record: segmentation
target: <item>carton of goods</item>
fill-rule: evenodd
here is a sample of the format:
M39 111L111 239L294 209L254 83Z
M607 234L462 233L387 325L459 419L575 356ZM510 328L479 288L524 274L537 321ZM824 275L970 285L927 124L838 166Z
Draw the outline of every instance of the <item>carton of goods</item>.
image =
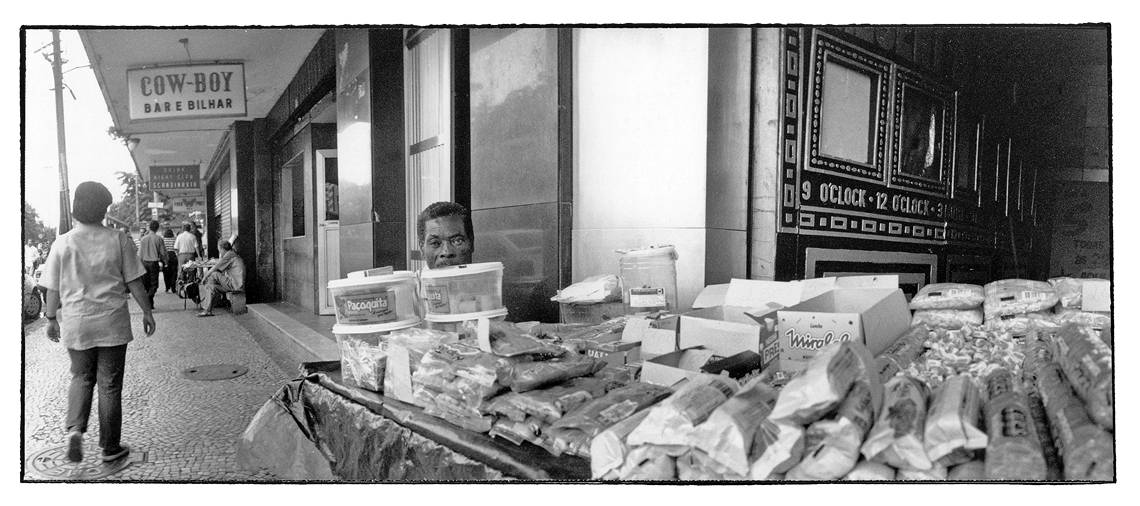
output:
M1047 280L1053 287L1058 298L1059 309L1082 310L1088 312L1105 312L1110 311L1111 282L1105 279L1060 277Z
M669 387L683 380L697 377L703 374L701 370L715 355L714 351L701 347L696 347L675 351L643 361L640 382Z
M337 324L344 325L388 325L408 327L417 323L421 320L416 298L416 286L414 273L407 271L398 271L390 274L370 276L352 275L344 279L330 280L328 286L335 307Z
M903 292L896 288L839 288L778 311L775 366L780 370L792 372L802 370L810 359L823 349L840 342L852 341L864 344L872 353L877 355L889 347L910 328L911 318Z
M443 267L421 271L421 293L428 320L438 322L451 322L475 319L481 317L494 317L506 313L501 298L503 266L500 262L489 262Z
M897 276L865 276L867 277L821 278L787 282L735 279L724 285L711 285L702 290L693 304L693 310L679 316L678 347L704 346L723 356L730 356L743 351L752 351L764 355L765 366L776 358L776 311L840 287L877 286L897 287Z
M640 344L639 353L641 359L648 360L677 350L677 335L675 331L665 329L655 328L656 321L641 316L630 316L622 330L620 341L626 345L633 344Z

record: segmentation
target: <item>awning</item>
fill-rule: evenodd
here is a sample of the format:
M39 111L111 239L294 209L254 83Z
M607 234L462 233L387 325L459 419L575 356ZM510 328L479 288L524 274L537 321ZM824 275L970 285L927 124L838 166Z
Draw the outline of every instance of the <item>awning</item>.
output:
M145 180L150 181L150 167L156 165L198 165L201 179L224 133L233 121L265 118L325 29L102 29L78 31L116 128L126 138L139 139L131 154L138 171ZM217 62L241 62L244 68L246 116L132 120L129 109L128 70L153 66L201 64Z

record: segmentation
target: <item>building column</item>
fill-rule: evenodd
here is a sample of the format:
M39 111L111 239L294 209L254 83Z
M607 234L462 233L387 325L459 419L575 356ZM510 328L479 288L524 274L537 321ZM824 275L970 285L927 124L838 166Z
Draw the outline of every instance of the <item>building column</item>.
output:
M403 109L403 50L402 29L347 29L336 31L337 68L336 73L337 144L340 211L340 264L342 273L389 265L399 269L405 268L405 187Z
M782 90L784 83L781 65L781 28L757 28L752 30L753 59L752 104L752 131L750 179L751 197L748 211L750 215L750 275L751 279L774 280L776 276L776 251L780 181L780 128L783 123L780 119Z

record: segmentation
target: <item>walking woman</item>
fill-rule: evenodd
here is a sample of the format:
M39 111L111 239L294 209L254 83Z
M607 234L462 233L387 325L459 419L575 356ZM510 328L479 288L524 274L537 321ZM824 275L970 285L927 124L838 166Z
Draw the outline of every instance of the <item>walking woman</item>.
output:
M83 436L87 429L95 385L99 387L99 443L104 463L127 457L130 448L121 444L122 407L121 402L127 345L133 338L127 296L128 291L142 309L143 330L148 337L156 330L149 297L143 285L144 268L129 237L123 233L101 225L107 208L112 202L112 196L104 185L89 181L80 184L75 192L72 214L79 223L74 229L58 237L51 246L40 283L48 292L44 314L47 319L47 337L54 342L62 341L70 357L71 380L67 398L68 459L76 463L83 460Z
M164 287L167 292L176 293L176 281L180 266L178 259L177 251L175 247L175 236L171 228L167 228L163 235L163 239L166 250L166 255L165 266L163 272Z

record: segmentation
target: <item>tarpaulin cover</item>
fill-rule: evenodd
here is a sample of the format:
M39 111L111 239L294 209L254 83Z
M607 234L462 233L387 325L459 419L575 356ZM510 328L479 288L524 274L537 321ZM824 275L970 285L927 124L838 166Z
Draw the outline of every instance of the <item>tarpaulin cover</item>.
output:
M268 470L281 480L335 480L326 457L313 442L300 399L300 390L305 382L300 379L286 384L260 408L238 441L236 459L239 469L256 473L262 470Z
M520 479L568 481L590 479L589 462L581 458L566 456L555 458L539 447L531 445L518 446L460 428L441 419L424 414L421 408L370 392L345 386L339 380L339 362L315 362L301 365L307 381L301 391L305 414L317 445L329 459L332 471L340 479L354 481L468 481Z

